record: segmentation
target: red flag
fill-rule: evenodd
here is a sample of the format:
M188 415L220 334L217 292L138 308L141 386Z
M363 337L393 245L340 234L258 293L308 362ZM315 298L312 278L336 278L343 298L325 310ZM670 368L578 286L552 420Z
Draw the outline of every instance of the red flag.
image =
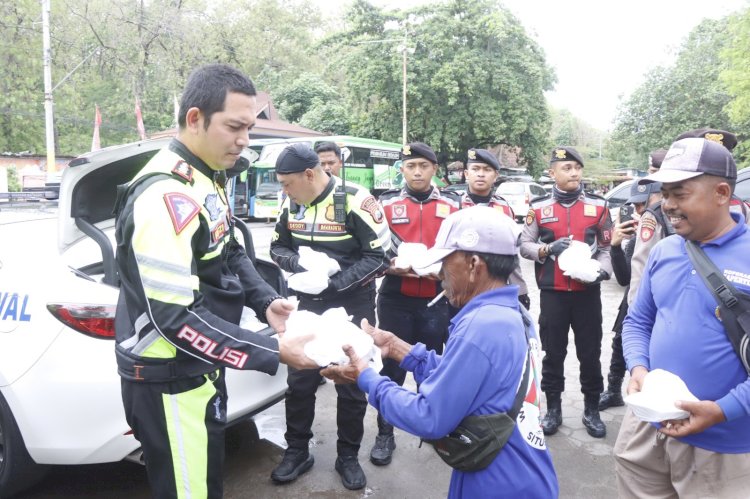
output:
M135 114L137 122L137 130L141 141L146 139L145 125L144 125L140 105L140 101L136 97L135 108Z
M101 149L100 140L100 126L102 121L99 107L96 104L95 109L95 118L93 135L92 140L91 151L96 151Z

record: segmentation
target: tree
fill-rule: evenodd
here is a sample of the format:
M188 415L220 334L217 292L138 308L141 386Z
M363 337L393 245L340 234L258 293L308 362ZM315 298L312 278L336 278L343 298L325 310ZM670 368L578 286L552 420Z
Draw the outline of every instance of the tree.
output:
M738 132L746 136L750 133L750 78L748 74L748 67L750 67L750 9L747 9L740 14L732 18L729 23L729 32L732 40L721 53L721 58L725 64L724 69L721 73L721 79L732 99L726 106L727 113L736 127L734 131ZM733 152L736 160L740 163L747 163L750 159L750 144L746 141L741 141Z
M315 104L321 108L338 97L337 91L325 82L318 75L306 72L294 79L288 78L289 83L280 85L273 93L274 103L282 117L290 122L297 123Z
M648 73L645 80L620 107L612 137L612 152L624 165L643 168L649 152L657 148L668 147L681 132L707 126L725 129L732 129L731 121L725 109L731 98L719 78L724 66L719 53L729 42L725 20L705 20L692 31L681 46L675 62L672 66L655 68Z
M365 0L357 0L347 14L348 31L334 35L325 42L332 49L329 58L337 68L345 68L345 93L354 122L353 134L400 142L402 98L401 54L395 51L407 33L408 55L408 139L425 141L437 149L441 163L464 157L467 149L502 144L520 149L522 161L533 173L545 166L549 117L543 92L552 88L554 77L551 69L546 65L542 51L508 10L492 0L465 1L451 0L406 11L386 12L371 5ZM398 30L387 29L395 23L399 25Z

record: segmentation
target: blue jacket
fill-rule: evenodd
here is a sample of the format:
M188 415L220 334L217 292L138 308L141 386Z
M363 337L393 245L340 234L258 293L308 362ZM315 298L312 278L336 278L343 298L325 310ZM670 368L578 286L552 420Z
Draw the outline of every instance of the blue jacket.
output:
M650 370L660 368L678 375L698 399L716 401L723 411L727 421L713 426L700 433L679 439L687 444L719 453L750 453L750 378L733 348L721 323L715 315L716 303L714 297L694 270L685 249L685 239L674 234L655 246L650 254L639 290L625 320L622 333L624 354L629 370L636 366L644 366ZM731 214L737 225L724 235L701 246L707 255L740 292L750 293L750 233L741 214Z
M417 344L403 360L400 367L412 372L420 387L419 394L407 390L371 369L365 370L358 379L359 388L368 393L369 402L392 424L422 438L437 439L451 432L465 416L497 413L510 411L528 359L532 362L532 375L526 390L527 396L517 419L516 428L508 442L489 467L477 472L453 471L449 494L450 498L505 497L544 498L558 497L557 477L539 424L539 343L531 326L531 355L529 355L517 298L517 286L510 286L481 293L464 306L451 322L445 353L441 356L426 350L424 344Z

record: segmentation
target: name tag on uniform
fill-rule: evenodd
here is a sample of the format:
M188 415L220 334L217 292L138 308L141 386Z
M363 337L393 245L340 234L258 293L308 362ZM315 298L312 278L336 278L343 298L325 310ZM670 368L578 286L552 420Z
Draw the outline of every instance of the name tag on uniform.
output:
M450 208L448 205L442 204L438 204L436 207L436 216L440 218L447 218L450 214Z
M554 207L550 205L548 206L544 206L541 210L541 215L540 224L552 223L558 221L558 217L554 217Z
M589 217L593 217L597 216L597 213L596 206L592 205L584 205L584 216Z
M394 204L391 208L392 214L391 224L408 224L410 220L407 215L407 209L406 205L398 204Z

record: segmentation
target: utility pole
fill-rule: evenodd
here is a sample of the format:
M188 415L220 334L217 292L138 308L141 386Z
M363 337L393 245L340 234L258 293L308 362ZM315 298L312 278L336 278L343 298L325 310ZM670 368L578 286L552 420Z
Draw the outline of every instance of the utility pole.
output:
M53 110L53 100L51 74L51 55L50 32L50 0L42 0L43 47L44 84L45 94L44 102L45 112L46 145L47 159L47 172L52 173L56 172Z

